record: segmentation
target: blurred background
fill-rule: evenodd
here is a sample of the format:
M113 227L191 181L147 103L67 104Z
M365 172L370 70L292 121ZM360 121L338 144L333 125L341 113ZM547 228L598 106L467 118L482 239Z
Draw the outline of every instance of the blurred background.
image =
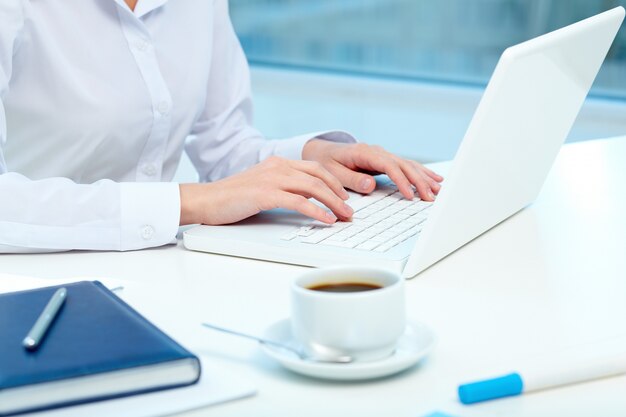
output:
M368 76L391 77L413 80L450 82L484 86L493 70L500 55L505 48L617 6L626 5L626 1L603 0L337 0L231 0L232 19L251 64L271 65L304 70L316 69ZM598 78L593 95L626 98L626 30L622 30Z
M626 6L625 0L230 0L230 12L234 26L251 65L256 127L268 137L279 138L326 129L348 130L363 142L379 144L400 155L425 162L452 160L500 55L507 47L620 5ZM623 26L568 138L568 142L622 135L626 135L626 30Z

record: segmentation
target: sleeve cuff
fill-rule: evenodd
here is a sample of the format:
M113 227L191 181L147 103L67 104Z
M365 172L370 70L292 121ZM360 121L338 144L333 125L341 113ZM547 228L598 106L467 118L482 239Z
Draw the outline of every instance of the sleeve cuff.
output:
M159 246L171 243L175 238L178 230L180 218L180 198L179 185L175 183L120 183L121 219L120 250L124 251Z
M322 131L301 135L283 140L278 140L274 151L274 155L289 159L298 160L302 159L302 151L305 144L312 139L321 139L341 143L356 143L357 141L352 135L344 131Z

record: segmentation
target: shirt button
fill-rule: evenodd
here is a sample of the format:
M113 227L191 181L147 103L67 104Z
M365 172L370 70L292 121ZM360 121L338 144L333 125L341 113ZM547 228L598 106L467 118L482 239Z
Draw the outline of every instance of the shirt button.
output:
M149 176L153 176L156 174L157 170L155 165L153 164L146 164L142 167L142 171L145 175Z
M149 47L149 43L145 41L138 41L135 46L138 51L142 52L146 51Z
M153 227L149 225L145 225L141 227L141 237L145 240L150 240L153 238L155 231Z
M161 101L157 106L157 108L158 112L162 115L166 115L169 110L170 107L168 102L166 101Z

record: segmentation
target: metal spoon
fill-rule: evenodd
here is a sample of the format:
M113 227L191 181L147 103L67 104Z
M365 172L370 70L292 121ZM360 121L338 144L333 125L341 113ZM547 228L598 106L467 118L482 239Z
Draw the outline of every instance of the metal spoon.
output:
M314 362L329 363L338 363L343 364L352 362L353 358L343 353L331 348L325 346L317 345L311 347L315 351L315 355L311 355L301 350L288 345L252 335L214 325L207 323L201 323L204 327L215 330L234 335L254 340L262 344L277 347L291 352L303 360Z

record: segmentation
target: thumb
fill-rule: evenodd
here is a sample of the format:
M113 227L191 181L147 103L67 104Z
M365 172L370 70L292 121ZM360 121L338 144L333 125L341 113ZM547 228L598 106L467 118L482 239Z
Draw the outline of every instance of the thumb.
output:
M354 171L338 163L332 173L339 179L343 186L357 192L365 194L369 194L375 189L376 183L374 177L367 174Z

